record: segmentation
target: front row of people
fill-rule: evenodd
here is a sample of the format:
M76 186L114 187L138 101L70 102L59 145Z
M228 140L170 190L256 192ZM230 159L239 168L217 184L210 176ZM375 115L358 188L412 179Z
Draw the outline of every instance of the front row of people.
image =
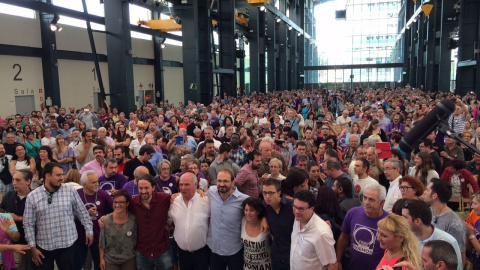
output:
M348 269L380 269L389 270L397 266L412 269L462 269L462 263L457 242L453 237L431 225L432 215L429 205L419 200L408 200L393 207L397 214L390 214L383 210L386 194L385 188L378 184L367 185L363 195L363 205L347 211L339 239L335 242L331 224L324 221L314 211L316 197L308 190L296 191L292 198L282 194L279 181L272 179L265 180L262 185L263 200L249 197L235 188L233 171L223 170L218 173L216 185L211 187L206 194L198 190L199 179L191 172L184 173L179 180L179 193L172 196L163 192L156 192L157 183L149 173L138 177L139 196L132 198L126 190L117 190L112 197L98 188L98 178L94 172L85 171L80 179L84 188L77 190L62 183L64 178L62 167L56 163L49 163L44 166L45 180L44 185L30 192L28 186L33 178L30 170L18 170L13 177L14 191L7 193L0 206L10 214L0 220L0 246L5 270L12 259L4 249L26 254L18 256L18 260L24 269L53 269L55 261L59 269L81 269L89 246L95 266L101 269L173 269L171 249L176 244L181 269L318 269L342 269L342 259L348 246L350 258ZM174 226L174 241L170 241L167 228ZM470 235L475 235L475 229L469 228ZM21 245L11 245L11 241L16 241ZM472 242L475 248L480 243Z

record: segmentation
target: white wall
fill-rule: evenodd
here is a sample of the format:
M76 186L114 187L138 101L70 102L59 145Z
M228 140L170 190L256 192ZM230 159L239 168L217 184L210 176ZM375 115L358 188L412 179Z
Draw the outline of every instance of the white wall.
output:
M0 116L15 114L16 110L14 102L16 95L25 95L33 92L35 96L35 109L40 110L40 105L45 100L41 58L31 57L21 57L0 55L0 92L2 96L0 100ZM79 108L88 104L93 104L93 98L94 92L98 92L98 81L94 80L94 63L90 61L59 60L58 64L61 101L64 107L72 106ZM0 14L0 44L12 45L41 48L40 26L38 19L29 19L4 14ZM91 49L86 29L62 25L63 30L56 33L57 48L61 50L90 53ZM183 69L176 67L164 67L164 77L165 99L177 103L184 100L183 85ZM149 65L133 65L135 97L139 95L140 83L143 89L149 89L148 84L154 84L154 67ZM134 51L134 57L154 59L153 41L132 39L132 47ZM182 61L182 48L170 45L164 51L164 60ZM97 54L106 54L106 39L104 33L93 33ZM108 64L100 62L100 67L106 93L109 93ZM18 77L22 81L14 80L14 76L18 73L19 67L13 68L13 64L19 64L22 69Z
M3 117L14 114L16 113L15 100L15 96L31 95L35 95L35 104L39 104L44 101L44 94L43 90L44 88L42 72L42 64L40 58L9 56L0 56L0 116ZM17 63L21 68L21 73L18 67L12 68ZM36 107L37 111L40 107L39 105ZM18 80L13 80L15 76Z

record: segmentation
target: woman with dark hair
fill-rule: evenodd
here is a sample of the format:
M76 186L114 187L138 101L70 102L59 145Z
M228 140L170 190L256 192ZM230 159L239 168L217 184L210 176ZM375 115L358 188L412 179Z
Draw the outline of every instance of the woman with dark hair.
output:
M136 259L137 234L136 217L128 211L129 204L131 197L129 193L123 189L119 189L113 195L113 213L106 215L103 220L105 226L100 230L99 245L100 263L101 269L136 269Z
M429 153L421 152L420 152L414 157L415 166L410 170L409 175L414 176L420 180L423 184L425 187L429 184L431 179L435 178L439 178L439 176L435 169L433 162Z
M27 153L28 156L35 157L38 153L39 150L42 145L40 140L35 138L35 136L34 132L30 131L26 132L26 139L24 144L26 149Z
M384 130L380 128L379 121L378 119L373 119L370 123L367 129L364 133L360 138L360 143L362 146L364 138L365 139L371 137L377 140L378 142L378 138L375 138L378 136L382 142L387 142L387 139L386 134Z
M42 126L43 125L37 124L35 127L35 138L39 140L41 140L44 136L44 130Z
M329 221L335 239L339 239L341 222L340 216L340 212L341 214L340 208L336 194L332 189L326 186L321 186L318 190L318 194L316 198L316 203L313 211L325 221Z
M400 148L399 144L402 137L400 134L393 134L391 138L391 149L395 149L399 151L404 159L408 157L407 156L405 152Z
M343 151L342 153L341 148L338 147L337 141L337 137L334 135L329 135L324 138L324 140L332 145L332 149L336 151L338 156L339 160L342 160L343 158Z
M117 131L114 137L115 147L120 146L124 148L124 152L127 153L129 152L129 148L131 140L130 135L129 136L126 132L127 130L124 124L121 124L117 126Z
M38 154L35 160L36 166L36 179L40 180L42 183L44 178L43 173L43 169L46 164L52 162L57 162L57 161L53 159L53 155L52 151L50 147L45 145L45 146L40 147ZM31 184L33 185L36 184L40 184L35 181Z
M465 166L464 161L455 159L450 161L449 167L447 167L441 175L441 179L448 182L452 184L452 198L459 198L457 197L469 198L468 190L467 185L469 184L473 187L473 192L476 193L480 191L478 183L470 172L464 168Z
M314 120L315 115L312 111L307 114L305 118L304 123L305 128L308 127L312 128L312 129L314 128L314 124L315 118Z
M261 220L264 215L264 208L261 199L252 197L249 197L242 202L242 206L244 211L244 216L242 220L241 236L241 240L244 245L244 264L243 269L251 269L254 267L257 269L271 269L270 244L269 231L263 232L262 233ZM273 196L269 194L266 196Z
M20 144L15 147L15 151L10 162L9 167L10 172L12 176L13 176L16 170L23 169L29 169L34 175L35 173L35 163L36 165L34 158L30 157L26 154L26 151L25 146Z

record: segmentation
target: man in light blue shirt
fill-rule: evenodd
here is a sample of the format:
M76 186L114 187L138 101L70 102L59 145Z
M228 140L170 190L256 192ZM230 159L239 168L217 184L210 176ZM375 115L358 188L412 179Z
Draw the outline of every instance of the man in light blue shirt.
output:
M228 169L224 169L219 172L217 176L217 182L216 186L211 186L207 194L210 200L211 213L209 230L207 237L207 244L211 250L210 259L210 270L226 270L227 266L229 270L243 270L243 245L241 241L241 223L243 216L242 202L249 197L239 191L234 186L234 175L232 171Z
M417 237L418 242L420 247L420 253L425 244L430 241L435 240L442 240L447 242L452 245L455 251L458 263L457 266L457 270L463 269L462 258L460 248L456 239L450 234L431 225L432 217L432 213L429 206L426 202L418 200L408 200L404 205L402 210L402 214L406 219L410 226L412 231Z

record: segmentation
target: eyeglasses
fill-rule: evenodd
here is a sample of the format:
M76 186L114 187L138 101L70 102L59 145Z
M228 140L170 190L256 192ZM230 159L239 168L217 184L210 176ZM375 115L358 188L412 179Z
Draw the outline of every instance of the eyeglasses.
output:
M25 151L25 149L17 149L14 151L18 152Z
M162 171L169 171L171 169L169 168L161 168Z
M264 192L266 191L262 192L265 198L267 196L272 196L278 192Z
M399 186L399 189L402 191L408 191L408 189L412 188L413 190L413 187L405 186Z
M293 211L298 210L296 211L303 212L308 209L313 208L311 207L304 208L302 207L298 207L294 205L292 206L293 210Z
M120 205L128 203L125 201L114 201L113 203L114 205L119 204Z

